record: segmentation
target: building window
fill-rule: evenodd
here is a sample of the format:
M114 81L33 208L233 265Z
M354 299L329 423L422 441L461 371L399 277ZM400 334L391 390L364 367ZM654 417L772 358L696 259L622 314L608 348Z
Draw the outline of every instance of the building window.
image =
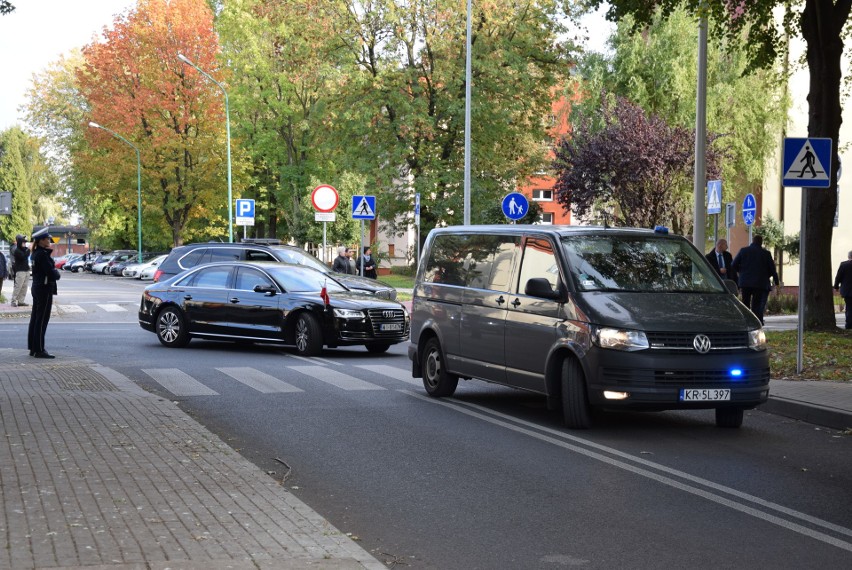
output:
M532 199L536 201L553 201L553 191L548 189L534 189L532 192Z
M541 219L540 223L546 225L552 225L554 220L554 215L553 213L549 213L543 212L541 215Z

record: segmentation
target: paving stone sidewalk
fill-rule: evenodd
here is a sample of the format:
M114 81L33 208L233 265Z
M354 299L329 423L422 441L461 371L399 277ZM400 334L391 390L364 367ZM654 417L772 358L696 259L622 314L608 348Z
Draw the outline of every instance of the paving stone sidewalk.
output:
M387 568L361 547L169 401L148 393L120 374L82 359L61 358L54 361L36 361L19 349L0 349L0 504L4 505L0 519L0 568L14 570L58 568L67 569L114 570L324 569Z

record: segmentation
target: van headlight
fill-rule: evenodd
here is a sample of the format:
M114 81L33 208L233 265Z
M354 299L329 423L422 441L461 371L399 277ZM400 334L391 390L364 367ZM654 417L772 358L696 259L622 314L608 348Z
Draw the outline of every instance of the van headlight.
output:
M749 348L756 351L766 350L766 338L765 333L763 329L757 329L755 330L749 331Z
M363 319L364 315L363 311L347 309L335 308L333 311L335 317L346 319Z
M636 351L650 348L645 332L640 331L610 328L599 328L595 330L593 341L598 347L624 351Z

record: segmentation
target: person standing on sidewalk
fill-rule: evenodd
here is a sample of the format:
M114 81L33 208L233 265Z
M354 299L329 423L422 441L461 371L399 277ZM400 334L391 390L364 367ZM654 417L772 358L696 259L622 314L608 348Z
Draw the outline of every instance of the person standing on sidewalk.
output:
M26 294L27 285L30 276L29 251L25 245L25 236L18 234L16 237L16 244L11 251L12 261L12 267L14 275L14 287L11 302L12 306L29 306L24 302Z
M849 251L847 261L841 263L835 278L834 289L839 291L840 295L844 299L845 309L845 329L852 329L852 301L852 251Z
M57 282L60 276L51 257L52 251L50 247L51 239L47 226L33 234L33 250L32 254L33 268L33 282L31 288L33 303L28 333L28 348L32 357L39 358L56 358L45 350L45 334L52 308L53 296L57 294Z
M752 239L752 244L741 249L732 263L732 271L738 274L743 303L759 318L760 322L764 325L764 312L769 293L771 289L770 278L774 281L775 287L779 286L779 279L771 253L762 247L763 237L758 235Z
M349 260L347 256L347 249L344 245L338 248L338 256L333 260L332 270L337 273L348 274L350 273L350 269Z
M719 239L714 249L705 256L721 277L723 279L729 279L737 282L737 275L732 269L733 258L731 254L728 250L728 245L726 239Z
M3 283L9 276L7 264L7 260L4 254L0 251L0 295L2 295L2 289Z

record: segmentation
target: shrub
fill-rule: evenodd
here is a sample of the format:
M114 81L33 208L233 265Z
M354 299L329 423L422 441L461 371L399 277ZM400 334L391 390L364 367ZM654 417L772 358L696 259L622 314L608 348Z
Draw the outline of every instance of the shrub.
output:
M416 270L415 266L391 266L391 274L412 277L415 275Z
M777 294L770 293L767 303L766 310L766 314L795 314L798 310L798 296L794 294Z

